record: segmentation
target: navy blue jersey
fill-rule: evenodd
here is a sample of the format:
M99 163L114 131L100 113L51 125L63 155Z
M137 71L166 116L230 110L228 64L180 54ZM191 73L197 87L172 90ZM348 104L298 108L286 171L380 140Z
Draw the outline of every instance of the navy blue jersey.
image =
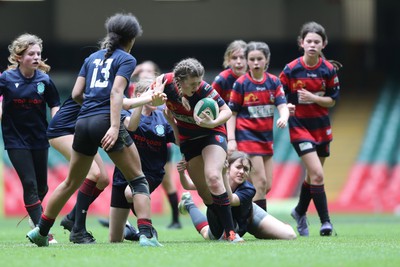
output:
M129 132L134 141L139 153L143 172L146 176L150 176L161 182L165 173L164 167L168 158L168 149L167 144L176 142L172 128L168 123L161 110L156 110L152 112L151 116L147 116L141 115L140 122L137 130L133 132ZM118 168L115 168L113 179L113 185L122 185L126 184L125 178Z
M238 224L239 230L236 232L242 237L247 231L247 227L248 221L252 215L252 200L256 192L255 188L250 182L246 181L239 185L233 193L234 193L239 197L240 201L240 206L232 206L232 214L234 221Z
M75 126L76 122L81 106L70 97L62 104L59 110L50 122L47 131L47 135L49 139L56 138L61 136L74 134L75 130Z
M120 49L116 49L110 57L106 59L103 58L107 50L103 49L91 54L85 61L80 71L79 76L86 78L86 86L84 94L84 101L78 117L86 117L101 114L110 114L110 95L114 80L116 76L121 76L127 79L127 86L125 90L128 88L131 75L136 66L136 59L130 54Z
M19 68L4 71L0 78L0 95L3 95L3 105L2 128L5 149L44 149L49 147L46 131L48 125L47 118L47 112L46 103L49 108L60 106L60 99L56 87L48 75L41 71L36 70L33 78L25 78L21 73Z

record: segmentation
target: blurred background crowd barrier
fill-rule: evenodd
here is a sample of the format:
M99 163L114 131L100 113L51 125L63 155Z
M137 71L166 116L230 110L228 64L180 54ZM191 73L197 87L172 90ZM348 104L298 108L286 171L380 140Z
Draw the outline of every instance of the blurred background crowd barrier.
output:
M0 72L7 69L8 45L18 35L27 32L40 36L44 42L43 56L52 68L50 74L57 86L63 99L68 96L84 58L98 48L97 43L105 36L104 22L107 17L117 12L131 12L136 15L143 27L143 36L138 38L132 52L139 62L151 60L157 63L165 73L171 71L175 63L186 57L194 57L200 60L206 69L205 81L211 82L222 69L223 57L227 44L236 39L247 41L264 41L270 46L271 52L270 72L277 75L289 61L301 55L297 45L297 37L302 24L309 21L316 21L324 26L330 42L324 51L327 58L340 61L344 66L339 72L341 87L341 97L332 113L334 140L331 146L331 156L325 163L326 186L330 209L345 212L400 212L400 93L399 68L396 63L400 62L400 1L394 0L166 0L80 0L8 1L0 0L0 16L2 20L0 27ZM268 195L268 199L288 199L296 196L304 171L297 156L289 143L288 131L275 130L275 166L272 190ZM4 214L10 216L24 214L20 182L7 156L3 152L3 192ZM49 185L51 191L65 178L68 167L67 163L58 152L50 148L49 163ZM108 213L110 186L91 207L91 212L102 214ZM160 188L152 195L153 212L160 213L164 211L164 195ZM111 178L113 166L104 153ZM180 193L182 192L176 170L174 176ZM70 210L76 198L72 198L64 210ZM176 147L174 161L179 160L180 154Z

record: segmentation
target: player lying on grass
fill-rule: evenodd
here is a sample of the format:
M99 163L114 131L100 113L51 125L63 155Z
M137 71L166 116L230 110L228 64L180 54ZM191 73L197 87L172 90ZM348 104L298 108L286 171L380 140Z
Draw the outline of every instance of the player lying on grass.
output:
M236 228L235 231L241 236L248 232L258 239L280 239L291 240L296 238L296 234L293 228L289 225L280 221L252 202L255 192L255 188L251 183L247 181L252 168L252 164L247 154L240 151L236 151L231 154L228 157L224 174L224 181L229 195L232 208L232 214ZM196 229L206 240L218 240L223 234L223 228L216 217L210 209L207 209L208 222L206 217L194 203L189 192L182 194L181 202L179 204L179 209L182 214L189 214ZM195 190L195 186L185 171L187 164L186 160L181 160L177 166L183 188L187 190Z

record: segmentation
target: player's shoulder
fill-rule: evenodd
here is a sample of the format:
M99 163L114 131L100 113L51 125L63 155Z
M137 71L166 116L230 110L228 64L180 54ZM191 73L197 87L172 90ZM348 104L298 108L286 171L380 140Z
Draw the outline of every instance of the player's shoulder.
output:
M224 82L229 78L227 77L231 76L231 72L230 70L232 69L226 69L222 71L216 76L215 77L213 81L213 84L219 84Z
M299 65L301 65L300 58L297 58L291 61L292 62L287 63L286 67L290 69L292 69Z
M336 70L335 69L335 68L333 64L326 59L322 59L322 66L326 66L326 68L330 71Z
M270 79L274 82L280 81L279 80L278 76L275 75L269 72L266 72L267 79Z
M244 74L238 77L236 81L238 83L243 84L246 80L248 81L250 80L248 74L246 74L248 73Z
M11 76L14 70L15 72L15 69L10 69L6 70L4 72L0 73L0 79L5 80L10 77L10 74Z
M228 68L219 73L219 77L220 76L226 79L227 78L230 76L234 75L233 70L230 68Z
M37 70L36 73L37 77L40 78L49 79L50 76L48 76L50 75L40 70Z

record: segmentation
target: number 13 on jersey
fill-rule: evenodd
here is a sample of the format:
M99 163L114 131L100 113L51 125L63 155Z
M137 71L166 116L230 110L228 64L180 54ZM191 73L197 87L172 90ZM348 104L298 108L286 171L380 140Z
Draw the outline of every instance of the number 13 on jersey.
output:
M96 88L94 87L100 88L104 88L108 86L108 82L110 73L111 64L113 60L114 59L109 58L105 60L105 62L101 59L95 59L93 62L96 66L93 71L92 77L91 79L90 88ZM102 75L101 75L100 79L97 79L99 69Z

